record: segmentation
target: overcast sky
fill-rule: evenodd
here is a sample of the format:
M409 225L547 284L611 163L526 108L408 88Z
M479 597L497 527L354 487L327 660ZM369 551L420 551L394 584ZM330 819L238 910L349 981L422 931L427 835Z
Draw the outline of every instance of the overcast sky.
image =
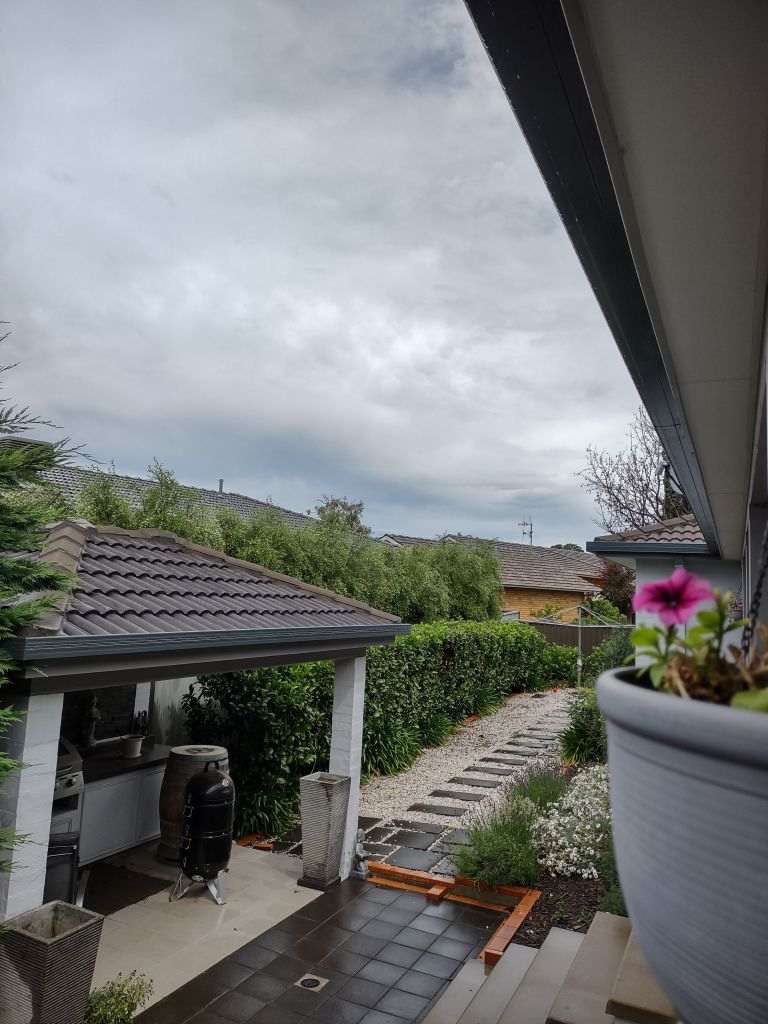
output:
M448 530L520 540L519 519L534 517L537 542L582 541L595 534L592 506L575 479L586 445L619 446L638 398L461 0L77 0L3 4L2 63L2 310L15 329L4 358L22 361L9 382L14 397L55 420L69 435L122 472L141 474L155 456L186 482L238 491L304 511L324 492L363 499L374 530L432 535Z

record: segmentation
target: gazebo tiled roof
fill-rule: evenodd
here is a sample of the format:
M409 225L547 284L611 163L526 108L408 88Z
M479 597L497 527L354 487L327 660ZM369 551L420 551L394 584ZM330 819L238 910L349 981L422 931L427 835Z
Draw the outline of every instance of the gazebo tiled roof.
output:
M52 525L39 557L75 574L76 584L55 609L11 645L17 657L51 671L50 661L71 663L74 658L100 659L124 656L178 655L188 668L201 657L207 670L214 651L223 667L228 658L224 652L238 652L241 661L250 650L254 664L270 646L275 659L291 651L290 660L309 660L313 650L319 659L332 649L364 648L373 643L386 643L409 628L393 615L371 608L363 603L212 550L162 530L126 530L109 526L95 526L83 520L68 520Z

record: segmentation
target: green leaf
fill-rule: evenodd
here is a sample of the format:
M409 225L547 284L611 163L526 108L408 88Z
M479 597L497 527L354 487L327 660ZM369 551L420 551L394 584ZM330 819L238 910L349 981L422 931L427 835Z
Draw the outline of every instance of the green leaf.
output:
M768 689L742 692L733 696L730 703L732 707L750 711L755 711L768 713Z
M660 663L650 667L649 674L654 687L658 688L662 683L666 669L666 664Z
M635 628L630 635L630 640L634 646L650 646L654 648L658 647L659 642L663 634L657 627L643 626Z
M720 628L722 619L720 612L716 609L701 609L697 615L697 619L700 625L712 630L717 630Z

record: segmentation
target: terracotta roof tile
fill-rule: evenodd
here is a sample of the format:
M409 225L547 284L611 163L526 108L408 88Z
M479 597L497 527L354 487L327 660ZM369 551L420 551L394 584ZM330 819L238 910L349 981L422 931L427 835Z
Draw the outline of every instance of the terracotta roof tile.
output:
M638 529L603 535L596 537L594 543L610 543L619 546L623 543L630 544L646 543L651 544L706 544L704 537L692 513L682 516L649 524Z

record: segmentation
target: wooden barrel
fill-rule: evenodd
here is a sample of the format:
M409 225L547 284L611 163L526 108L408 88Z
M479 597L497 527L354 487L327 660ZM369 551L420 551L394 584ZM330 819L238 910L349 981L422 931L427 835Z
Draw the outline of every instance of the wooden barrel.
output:
M173 747L170 752L160 792L159 807L161 834L157 855L160 859L178 863L180 847L185 791L187 783L192 776L204 770L207 763L214 762L221 771L228 772L228 750L220 746L197 744L190 744Z

